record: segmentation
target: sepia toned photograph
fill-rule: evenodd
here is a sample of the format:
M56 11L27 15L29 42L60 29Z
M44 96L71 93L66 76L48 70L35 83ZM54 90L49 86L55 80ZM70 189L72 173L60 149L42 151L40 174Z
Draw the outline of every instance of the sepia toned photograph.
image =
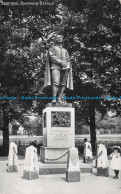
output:
M121 73L120 24L121 20L120 15L120 0L0 0L0 194L121 194Z

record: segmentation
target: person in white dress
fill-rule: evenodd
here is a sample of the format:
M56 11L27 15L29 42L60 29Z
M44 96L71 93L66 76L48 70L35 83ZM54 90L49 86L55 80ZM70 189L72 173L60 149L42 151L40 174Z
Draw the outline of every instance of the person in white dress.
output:
M115 176L112 178L118 179L119 171L120 169L121 171L121 158L120 151L120 147L114 147L113 153L109 156L112 157L111 166L111 167L114 171L115 172Z
M89 143L86 137L84 140L84 164L86 160L90 160L93 159L92 152L92 147L90 141Z

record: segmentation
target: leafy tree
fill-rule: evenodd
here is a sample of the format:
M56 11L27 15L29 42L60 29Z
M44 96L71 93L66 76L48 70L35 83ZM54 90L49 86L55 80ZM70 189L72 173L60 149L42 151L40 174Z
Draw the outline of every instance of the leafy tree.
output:
M92 1L94 0L87 1L83 1L79 2L78 0L74 2L70 0L66 1L66 3L69 7L71 11L70 17L68 18L68 22L66 28L64 28L64 34L69 37L67 40L66 44L69 45L70 51L72 57L72 61L74 73L74 84L75 88L74 92L78 95L83 96L101 96L101 100L86 100L75 102L75 106L77 107L79 122L81 117L85 122L90 125L90 130L91 140L93 151L95 151L96 140L95 121L95 109L102 113L102 116L110 110L116 109L118 115L120 112L120 100L107 100L106 95L120 97L120 86L121 82L120 75L121 69L120 62L121 55L119 51L120 49L120 31L119 27L120 9L120 5L119 1L115 0L111 1L101 0Z
M1 96L5 97L12 96L18 97L16 101L12 100L2 100L0 105L3 111L3 138L4 154L6 155L8 154L9 140L8 125L9 119L12 119L12 117L20 118L20 115L28 110L33 110L37 111L41 109L44 105L43 101L40 102L37 110L33 100L21 100L19 96L30 96L38 93L38 89L40 94L42 93L43 86L45 59L46 55L45 55L47 47L47 40L51 32L56 31L54 25L58 21L55 17L55 11L56 7L53 3L51 10L48 5L36 7L30 6L6 6L2 5L0 8L0 19L1 23L0 32L1 35L0 40L1 45L0 50L1 57L0 66L1 77L0 81L1 85Z
M15 112L19 116L28 109L37 112L41 113L44 105L47 101L20 100L19 96L48 95L43 91L44 75L44 71L48 47L53 43L53 37L58 33L64 35L64 45L69 50L73 67L74 79L74 94L67 91L67 95L84 96L102 96L101 100L80 100L73 102L78 114L77 117L76 126L79 126L79 120L81 119L90 126L91 141L94 152L95 150L96 141L95 122L95 110L97 110L104 115L109 110L115 108L118 114L120 114L119 100L106 100L105 95L114 95L118 97L120 93L120 85L121 81L120 76L121 69L119 62L121 58L119 40L119 13L120 3L116 0L88 0L77 1L68 0L62 1L61 0L56 2L51 6L46 5L44 6L6 6L2 5L0 8L0 19L1 23L0 32L0 41L1 45L0 49L1 59L0 63L1 81L1 96L17 96L18 101L8 101L2 100L1 106L3 110L6 122L6 127L3 123L4 132L6 131L7 140L3 141L8 143L8 134L7 129L8 118L7 113L11 113L9 117L16 116Z

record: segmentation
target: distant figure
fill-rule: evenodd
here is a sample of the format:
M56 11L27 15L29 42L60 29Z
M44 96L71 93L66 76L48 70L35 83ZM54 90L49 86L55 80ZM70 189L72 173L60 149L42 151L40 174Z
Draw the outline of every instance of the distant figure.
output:
M28 136L31 137L33 136L33 132L32 131L28 131Z
M97 163L97 168L103 168L103 169L108 167L108 163L107 150L105 146L106 145L103 145L102 143L98 145L97 156L98 154Z
M116 175L112 178L118 179L119 171L120 169L121 171L121 158L120 151L120 147L116 146L118 147L114 147L113 153L110 155L112 158L111 164L111 168L114 170L115 174Z
M30 138L31 134L30 131L28 131L28 135Z
M84 162L85 164L86 160L90 160L93 159L92 152L92 147L90 141L89 143L86 137L83 141L84 143Z
M24 128L21 126L19 126L17 133L19 135L23 135L24 133Z

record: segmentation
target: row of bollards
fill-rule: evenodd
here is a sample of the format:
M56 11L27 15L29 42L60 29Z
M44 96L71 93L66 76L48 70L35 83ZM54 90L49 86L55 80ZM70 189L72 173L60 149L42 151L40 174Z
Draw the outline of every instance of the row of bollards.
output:
M38 162L37 149L33 146L32 145L27 148L26 149L24 165L23 174L23 178L28 180L37 179L39 178L39 166ZM66 181L69 182L79 182L80 180L80 167L79 160L78 151L75 147L68 150L67 168L66 171ZM100 144L98 148L98 156L99 154L97 161L97 176L109 176L109 172L107 155L107 151L106 147L102 144ZM17 145L13 142L10 143L10 144L8 160L8 172L18 172L18 156Z
M26 179L30 180L34 179L38 179L39 177L39 167L37 153L37 149L33 146L29 146L26 150L24 165L23 174L23 178ZM66 174L66 178L67 182L79 182L80 180L80 168L79 163L78 150L75 148L71 148L68 152L68 158ZM18 172L18 156L17 145L13 142L10 143L10 144L8 160L8 172Z
M33 179L38 179L39 177L39 166L38 162L37 149L33 146L28 146L30 147L26 148L25 159L24 163L23 176L24 179L32 180ZM80 180L80 168L79 163L78 150L75 148L70 148L68 152L68 159L67 163L66 178L67 182L79 182ZM17 145L13 142L10 143L10 144L8 160L8 172L18 172L18 156Z
M29 146L26 150L24 165L23 176L24 179L29 179L27 180L35 179L39 178L39 169L37 153L37 149L33 146ZM17 145L13 142L10 143L10 144L8 160L8 172L18 172L18 154Z

